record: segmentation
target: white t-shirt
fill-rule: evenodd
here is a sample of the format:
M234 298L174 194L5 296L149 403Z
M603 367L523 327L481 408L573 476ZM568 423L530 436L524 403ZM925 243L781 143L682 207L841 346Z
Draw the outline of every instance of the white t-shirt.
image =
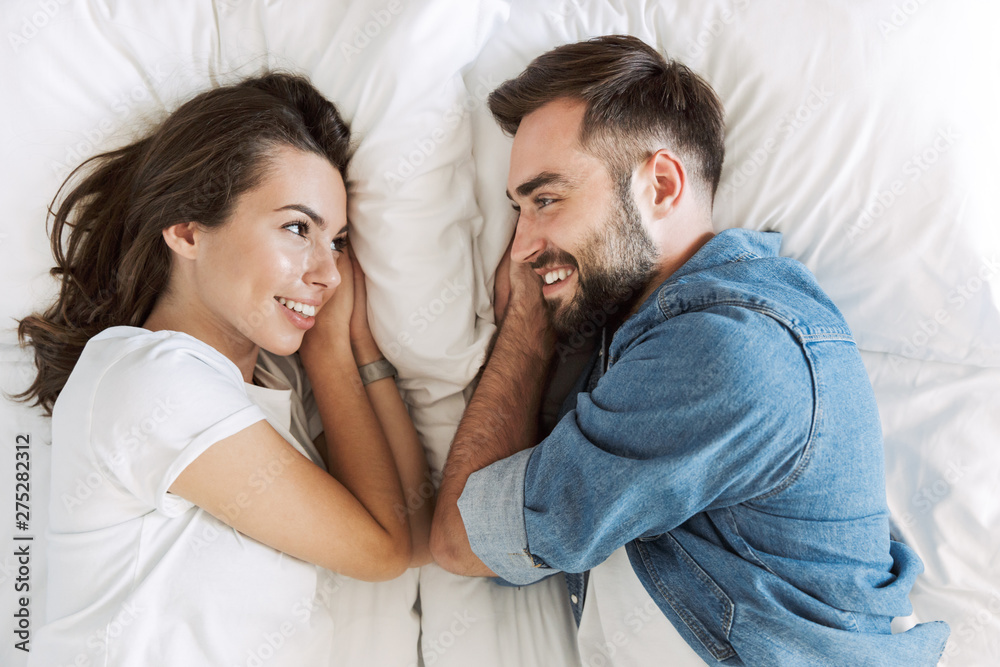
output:
M625 548L621 546L605 561L590 571L578 636L578 644L583 667L627 667L661 665L668 667L705 667L705 663L676 630L659 609L634 572Z
M262 352L254 376L264 387L245 384L237 367L214 348L184 333L121 326L108 329L89 341L53 409L52 484L48 538L47 622L35 635L28 665L50 667L66 665L225 667L265 665L269 667L337 664L330 605L343 577L285 554L245 536L188 501L166 491L182 470L212 444L265 418L302 455L323 466L311 440L323 429L315 411L311 423L292 387L303 390L304 375L294 362ZM265 469L248 479L247 503L279 470ZM238 512L240 499L236 497L231 511Z

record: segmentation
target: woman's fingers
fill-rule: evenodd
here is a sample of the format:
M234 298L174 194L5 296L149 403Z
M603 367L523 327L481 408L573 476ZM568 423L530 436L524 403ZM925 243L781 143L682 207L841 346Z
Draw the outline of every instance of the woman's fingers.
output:
M301 356L308 356L314 346L319 351L328 345L331 336L343 336L349 333L354 306L354 282L352 261L346 252L337 259L337 267L341 281L332 294L317 312L315 325L305 333L302 344L299 350Z
M353 274L353 310L350 323L350 333L352 344L357 348L369 349L375 346L368 319L366 279L363 269L351 250Z
M353 278L354 286L353 290L354 294L354 304L355 310L360 309L366 312L367 300L366 277L360 263L352 252L351 256L352 258Z

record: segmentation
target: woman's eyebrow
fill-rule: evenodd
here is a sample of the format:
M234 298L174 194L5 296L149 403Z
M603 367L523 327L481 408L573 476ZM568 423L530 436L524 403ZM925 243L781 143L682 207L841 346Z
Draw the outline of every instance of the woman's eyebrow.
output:
M300 204L290 204L274 210L278 212L285 210L296 210L304 214L314 221L321 229L326 229L326 223L322 216L321 216L308 206Z

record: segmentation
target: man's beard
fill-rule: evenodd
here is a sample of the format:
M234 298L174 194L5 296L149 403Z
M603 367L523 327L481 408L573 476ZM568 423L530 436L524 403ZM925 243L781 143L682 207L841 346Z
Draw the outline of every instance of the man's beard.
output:
M631 190L631 174L617 180L618 206L612 206L605 224L582 245L578 258L559 252L563 261L555 262L543 257L544 264L555 263L573 264L576 268L578 287L570 302L563 305L564 301L546 301L558 337L564 339L585 334L599 328L605 321L617 319L609 315L616 313L623 317L648 286L655 274L657 255L655 244L644 227Z

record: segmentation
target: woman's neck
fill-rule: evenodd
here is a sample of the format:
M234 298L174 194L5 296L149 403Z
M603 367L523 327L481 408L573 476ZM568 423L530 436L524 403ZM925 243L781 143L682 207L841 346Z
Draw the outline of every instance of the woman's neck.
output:
M168 303L158 302L141 327L151 331L170 330L185 333L211 346L225 356L237 366L245 382L252 383L254 369L258 358L259 347L237 331L228 331L228 327L221 326L210 317L204 318L200 317L189 307L183 310L173 307Z

